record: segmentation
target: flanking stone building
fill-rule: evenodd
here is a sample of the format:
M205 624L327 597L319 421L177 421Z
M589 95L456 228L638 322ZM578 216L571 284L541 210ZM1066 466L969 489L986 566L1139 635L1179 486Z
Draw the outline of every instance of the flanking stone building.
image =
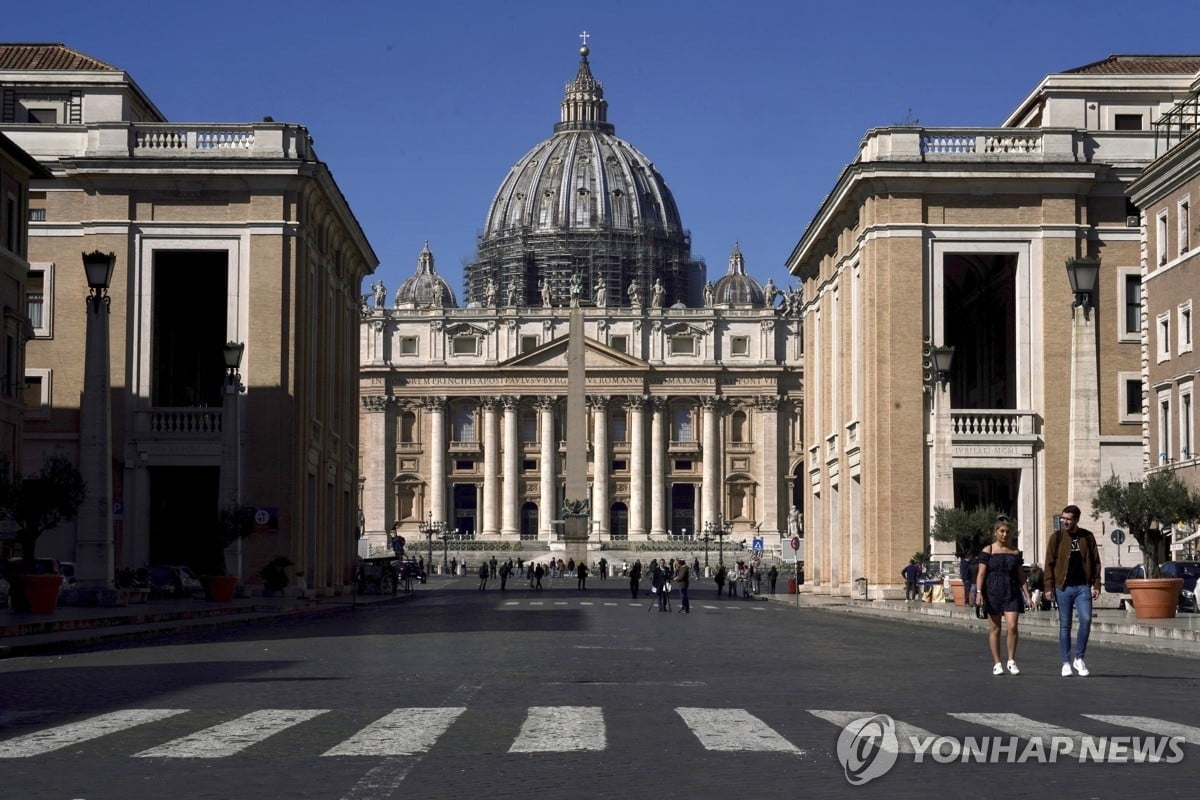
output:
M1153 122L1193 91L1198 56L1116 56L1046 78L997 127L953 128L895 127L870 129L787 260L790 272L802 280L806 351L805 480L807 578L820 593L900 596L899 571L913 554L926 548L935 507L994 503L1016 519L1027 561L1039 562L1056 514L1068 503L1077 503L1099 536L1105 564L1120 563L1109 520L1092 521L1089 511L1097 483L1113 471L1135 481L1142 472L1142 323L1143 238L1139 209L1126 197L1130 184L1156 156ZM1069 272L1096 268L1099 281L1092 287L1072 287ZM934 558L953 563L953 550L934 541ZM954 355L948 369L936 359L951 347ZM1174 248L1166 258L1183 260Z

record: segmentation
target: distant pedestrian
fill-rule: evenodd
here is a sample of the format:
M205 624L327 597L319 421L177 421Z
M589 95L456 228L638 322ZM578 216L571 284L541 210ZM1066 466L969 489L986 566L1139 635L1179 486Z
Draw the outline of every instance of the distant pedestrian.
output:
M452 575L457 574L458 570L458 565L457 558L450 558L450 571Z
M776 565L772 564L767 574L770 594L773 595L776 593L776 587L779 571Z
M498 573L500 580L500 590L506 590L506 585L508 578L512 571L512 566L510 562L506 562L499 567Z
M720 564L715 574L714 579L717 589L717 594L718 598L722 596L723 591L727 576L727 571L724 565Z
M581 560L576 568L577 582L577 589L581 591L586 590L586 581L589 571L585 562Z
M1061 529L1051 534L1046 551L1043 588L1047 595L1053 594L1058 608L1060 654L1062 658L1061 676L1069 677L1073 668L1078 676L1085 677L1091 674L1084 661L1092 620L1093 602L1100 596L1101 562L1097 544L1093 532L1077 526L1081 512L1077 505L1067 505L1060 514ZM1079 628L1072 652L1072 624L1075 611L1079 618Z
M495 556L492 556L489 563L490 577L497 577L498 572L497 565L497 560Z
M539 591L543 590L542 582L545 572L543 566L539 563L533 571L533 573L535 580L535 589Z
M900 573L905 582L905 596L906 602L912 602L920 599L919 584L920 572L920 568L914 559L910 559L909 564L902 569Z
M680 613L690 613L690 608L688 595L688 591L690 579L690 569L685 560L680 559L679 563L674 575L673 583L679 587L681 602Z
M665 578L663 569L656 560L652 560L650 564L652 591L656 596L660 612L666 611L666 599Z
M635 601L638 597L640 589L640 582L642 575L642 566L639 558L634 564L629 572L631 596Z
M487 581L490 575L490 570L487 562L482 562L479 569L478 573L480 580L479 590L482 591L486 590Z
M608 563L606 559L602 557L599 561L599 574L601 580L606 580L608 576Z

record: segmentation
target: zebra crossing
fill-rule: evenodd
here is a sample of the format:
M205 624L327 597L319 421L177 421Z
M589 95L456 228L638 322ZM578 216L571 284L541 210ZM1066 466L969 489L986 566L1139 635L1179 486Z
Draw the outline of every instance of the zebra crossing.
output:
M641 600L607 601L547 599L548 600L505 600L499 608L511 610L522 608L602 607L625 607L643 610L656 601L652 596ZM714 602L710 599L700 599L693 594L690 600L693 610L773 613L781 613L786 610L782 604L765 605L761 603L738 600Z
M395 709L332 746L318 745L304 755L331 757L389 757L422 755L436 747L455 748L454 725L468 709L464 706ZM261 709L128 753L130 757L150 759L215 759L236 756L288 730L299 729L333 709ZM0 759L34 758L69 749L74 755L82 746L108 736L140 728L151 738L159 723L185 724L192 710L179 708L117 710L0 740ZM523 754L605 751L611 744L604 708L597 706L530 706L507 752ZM743 708L676 707L673 713L704 750L714 753L780 753L802 755L806 752L762 719ZM1088 732L1009 713L948 713L931 715L967 722L983 735L1005 734L1023 739L1061 737L1075 741L1109 734L1102 729ZM1146 716L1080 714L1080 728L1096 727L1094 723L1135 730L1144 736L1175 737L1192 746L1200 746L1200 727ZM842 730L875 715L875 711L807 709L801 723L806 735L818 736L823 748ZM912 741L938 739L940 734L897 718L895 752L913 754ZM807 727L803 719L818 720L828 724ZM792 729L798 721L790 718Z

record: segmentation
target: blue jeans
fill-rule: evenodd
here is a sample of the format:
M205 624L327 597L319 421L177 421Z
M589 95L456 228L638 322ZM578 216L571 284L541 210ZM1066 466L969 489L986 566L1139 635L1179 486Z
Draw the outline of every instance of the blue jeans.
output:
M1084 659L1090 631L1092 616L1092 604L1091 587L1087 585L1074 585L1055 589L1055 595L1058 607L1059 623L1059 642L1062 661L1066 663L1072 661L1071 632L1073 608L1079 612L1079 629L1075 644L1074 658Z

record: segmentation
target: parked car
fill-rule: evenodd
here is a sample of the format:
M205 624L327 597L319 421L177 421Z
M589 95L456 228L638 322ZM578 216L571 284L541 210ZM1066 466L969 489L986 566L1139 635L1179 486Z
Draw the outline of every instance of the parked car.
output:
M1191 613L1197 613L1196 587L1198 578L1200 578L1200 561L1168 561L1159 566L1163 578L1182 578L1184 582L1179 598L1179 611Z
M1137 578L1142 576L1142 566L1133 566L1105 567L1103 575L1104 591L1110 593L1127 594L1125 583L1126 579L1130 577Z
M64 577L62 588L62 592L74 588L76 581L76 576L75 563L67 561L59 561L59 568Z
M199 593L203 593L203 586L200 580L189 567L181 565L154 565L149 568L148 582L151 593L169 597L189 597Z

